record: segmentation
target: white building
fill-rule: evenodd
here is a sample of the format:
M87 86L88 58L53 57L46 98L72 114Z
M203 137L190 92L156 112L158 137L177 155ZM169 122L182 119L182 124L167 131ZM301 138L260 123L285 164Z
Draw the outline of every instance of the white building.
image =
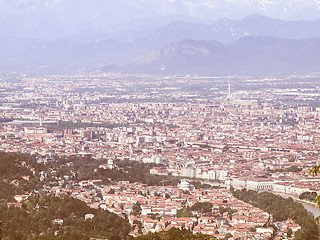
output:
M181 190L185 191L189 191L194 189L194 186L189 183L188 181L184 180L179 184L178 183L178 188Z
M196 176L196 169L189 167L185 168L182 168L180 172L180 175L184 177L195 178Z
M246 184L246 188L250 190L260 191L273 190L274 181L268 181L252 180L247 180Z

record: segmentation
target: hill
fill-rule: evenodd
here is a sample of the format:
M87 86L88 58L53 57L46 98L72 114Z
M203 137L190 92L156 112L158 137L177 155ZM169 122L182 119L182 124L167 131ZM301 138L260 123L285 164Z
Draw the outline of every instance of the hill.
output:
M90 208L86 203L67 195L59 197L50 195L49 185L56 184L54 181L57 177L49 177L46 179L40 179L40 175L49 175L49 166L37 162L38 156L26 154L0 152L0 238L4 240L11 239L27 240L25 239L64 240L76 239L78 240L102 237L107 238L121 234L125 236L130 232L130 226L128 221L108 211ZM16 202L19 196L24 199L21 203ZM92 214L90 219L85 219L86 214ZM54 169L54 162L52 166Z
M160 16L144 18L124 23L106 25L100 22L92 27L89 21L87 28L83 26L72 26L73 30L61 29L61 26L56 26L57 22L50 22L52 28L45 28L45 23L28 23L28 21L34 21L38 19L26 19L24 23L17 24L18 19L12 28L7 27L12 23L8 20L14 16L4 16L2 24L7 23L0 30L0 74L15 73L34 73L38 74L55 73L71 73L101 70L106 71L114 71L120 69L113 66L125 65L144 54L149 54L149 51L160 49L187 39L198 41L217 41L227 46L247 37L267 37L281 39L291 39L298 40L320 38L319 20L307 21L288 21L257 15L249 16L239 20L232 20L228 18L224 18L214 21L199 20L189 17ZM254 60L245 58L245 55L239 57L249 62ZM294 72L295 66L289 69ZM224 59L217 59L218 63ZM280 57L278 61L284 61ZM234 72L238 72L237 68Z
M88 240L92 237L110 237L122 234L126 236L130 230L129 223L124 219L108 211L89 208L85 203L69 196L57 197L45 195L41 197L34 197L30 198L23 203L21 208L17 207L10 207L8 208L6 204L0 203L0 210L1 214L0 219L2 223L2 239L17 239L21 240L28 239L39 239L80 240L84 239Z
M245 37L231 44L226 45L213 41L189 40L184 40L167 45L166 47L151 51L141 56L122 68L122 70L130 72L138 72L158 74L188 74L211 75L225 75L234 74L247 75L254 74L258 75L269 74L288 74L317 72L320 68L320 38L305 39L299 40L274 38L268 37Z

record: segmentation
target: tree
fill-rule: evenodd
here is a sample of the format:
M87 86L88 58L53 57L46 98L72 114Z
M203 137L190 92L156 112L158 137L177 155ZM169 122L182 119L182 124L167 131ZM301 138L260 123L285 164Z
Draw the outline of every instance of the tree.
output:
M294 221L301 226L301 230L298 230L295 234L295 240L301 240L318 239L319 235L317 225L314 219L313 215L306 210L301 203L295 201L291 198L286 199L280 196L267 192L258 192L250 190L248 191L244 189L234 191L234 196L243 201L250 203L255 206L273 215L273 218L278 221L286 220L286 219L290 218Z
M177 212L177 215L176 215L178 218L183 217L193 217L192 211L188 208L181 208L183 209L179 209Z
M201 213L204 214L210 214L212 211L213 204L209 202L198 202L193 205L193 206L185 208L180 209L177 213L177 217L191 217L193 216L192 211L196 211Z
M113 236L109 239L112 240L121 240L120 236Z
M318 175L320 167L320 165L315 165L317 166L312 167L309 172L309 174L310 174L315 177L316 176ZM316 198L316 203L319 209L320 209L320 195L317 195ZM320 216L316 217L316 220L319 225L320 221Z
M131 214L135 216L140 216L141 212L142 211L141 206L139 202L137 202L133 205L132 209Z
M230 233L226 233L225 238L224 236L223 240L228 240L228 239L233 237L234 236Z
M105 238L118 235L122 232L125 237L130 230L129 223L124 219L110 212L99 209L91 209L86 203L67 195L60 197L45 195L41 197L31 197L23 203L25 207L19 208L7 208L5 204L0 204L0 219L3 223L3 235L1 239L38 239L40 233L46 233L41 240L49 239L53 232L58 229L59 233L55 240L67 240L71 239L84 240L88 240L94 237ZM93 219L89 221L84 221L84 216L89 213L94 215ZM64 224L54 224L53 219L62 219Z
M305 192L301 194L300 193L299 199L304 199L308 201L314 202L316 201L317 193L315 192Z
M109 194L115 194L115 190L114 189L110 189L108 193Z
M221 215L222 216L225 212L229 212L233 210L229 207L226 207L226 208L222 206L219 206L219 211Z
M146 235L141 236L134 238L130 237L129 239L144 240L217 240L217 238L209 236L210 235L200 234L193 234L187 230L185 229L181 229L173 228L167 231L163 231L155 233L150 233Z

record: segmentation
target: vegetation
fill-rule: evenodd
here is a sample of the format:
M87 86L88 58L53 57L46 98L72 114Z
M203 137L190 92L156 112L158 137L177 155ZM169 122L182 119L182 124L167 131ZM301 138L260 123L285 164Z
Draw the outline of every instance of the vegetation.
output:
M200 212L204 214L211 214L212 212L212 210L213 204L209 202L198 202L193 205L193 206L185 208L180 209L177 213L177 217L191 217L193 216L192 212L195 211Z
M138 202L134 204L132 210L131 214L135 216L140 216L141 212L142 211L141 206L139 202Z
M78 239L89 239L92 237L108 237L117 236L122 233L126 236L131 229L127 221L116 215L107 211L89 208L84 202L66 195L60 198L52 196L45 195L41 197L32 197L24 202L22 208L14 207L7 207L6 204L0 204L0 220L2 223L2 239L17 239L21 240L28 239L59 239L63 240ZM85 214L93 214L94 218L85 220ZM63 223L54 223L54 219L62 219Z
M309 172L309 174L311 174L313 176L317 176L319 172L320 166L320 165L315 165L317 166L312 167ZM316 198L316 203L319 209L320 209L320 195L317 195ZM320 221L320 217L319 215L316 219L316 220L319 225Z
M0 152L0 175L2 179L12 180L21 178L21 176L27 175L31 175L32 173L30 170L23 166L22 167L22 162L28 160L30 156L22 154L14 153L10 153Z
M33 190L41 188L43 184L39 179L39 172L45 168L42 164L37 164L36 157L27 154L15 153L10 153L0 152L0 199L12 201L15 194L21 194L25 192L30 192ZM30 176L29 181L22 178L23 176ZM27 167L25 163L28 163L29 168ZM33 168L34 172L29 169Z
M181 208L183 209L179 209L177 212L177 215L175 216L180 217L191 217L195 216L193 215L191 210L188 208Z
M0 117L0 123L6 122L10 122L14 120L11 118L6 118Z
M106 160L99 161L92 159L89 160L84 158L82 159L76 158L74 159L68 159L73 162L73 166L69 169L78 173L78 180L95 179L101 179L106 184L110 183L110 181L121 181L138 182L146 184L150 186L161 185L164 179L164 185L175 185L175 186L179 183L179 179L177 178L167 176L151 175L149 170L153 167L158 166L155 164L148 164L140 163L136 161L120 160L114 161L118 167L117 169L106 169L98 168L101 163ZM94 171L95 168L98 171Z
M255 191L242 189L244 190L239 190L233 191L234 196L241 200L249 203L271 214L276 221L282 221L290 218L301 226L302 229L297 231L295 235L295 240L307 240L318 239L319 235L317 225L314 220L313 215L306 210L301 203L296 202L291 198L286 199L282 197L267 192L263 192L259 193Z
M13 196L19 193L19 192L18 188L13 185L10 184L5 182L0 182L0 200L13 201L14 199L14 197Z
M46 125L49 131L57 130L70 129L76 129L92 127L103 127L112 129L113 128L121 126L119 125L107 123L89 123L81 122L63 121L58 121L60 122L56 125Z
M233 237L234 236L230 233L226 233L226 234L223 240L228 240L228 239Z
M163 231L156 233L152 233L134 238L132 237L128 239L133 240L133 239L137 240L218 240L214 237L212 237L208 235L202 234L193 234L185 229L180 230L175 228L173 228L168 231Z
M302 169L296 166L291 166L285 169L280 169L270 170L270 172L295 172L293 173L301 172L302 170Z
M226 212L230 213L231 216L234 212L236 212L238 211L234 209L234 210L229 207L225 207L221 206L219 208L219 213L222 215Z
M212 186L208 184L202 183L199 181L191 181L190 184L194 185L196 189L204 189L219 188L217 187L212 187Z
M299 199L307 200L308 201L312 202L316 202L317 193L315 192L306 192L302 193L299 197Z
M46 165L37 163L38 156L28 154L0 152L0 238L3 240L23 240L27 239L56 240L78 239L103 238L122 235L125 236L131 230L127 220L107 211L92 209L87 206L86 203L68 196L64 196L60 198L48 195L44 195L43 185L57 186L57 177L62 177L66 175L72 176L72 169L66 169L64 164L71 160L70 159L60 158L53 159L53 161ZM34 196L23 202L22 207L7 207L7 202L14 202L14 196L18 194L24 194L33 192ZM40 181L40 173L48 173L48 177ZM95 216L91 219L85 220L85 214L92 214ZM64 222L60 224L52 222L56 219L60 219ZM29 176L25 179L22 177Z
M105 169L99 168L99 164L105 164L107 160L103 159L96 159L89 157L72 156L68 157L56 157L55 161L50 163L45 167L57 170L56 177L62 177L71 173L76 173L75 180L101 179L103 182L103 184L109 184L115 181L121 181L138 182L146 184L150 186L161 185L164 179L164 185L176 185L179 183L179 179L175 177L169 176L164 176L154 175L150 174L150 169L154 167L160 165L154 164L149 164L141 163L136 161L124 160L114 160L115 165L117 165L117 168L111 169Z
M213 204L209 202L199 202L195 203L192 207L189 208L193 211L196 211L204 213L211 213L212 211Z
M78 180L95 179L101 179L105 184L123 180L133 182L140 182L150 185L178 185L179 179L166 176L151 175L149 171L156 164L145 164L134 161L124 160L114 160L118 168L110 170L99 169L99 165L105 163L105 160L82 158L77 156L61 158L57 157L46 165L37 163L37 156L25 154L0 152L0 200L0 224L0 233L3 240L15 239L30 239L52 240L101 238L118 239L121 235L126 236L130 229L128 222L114 214L106 211L89 208L85 203L69 196L57 197L38 194L24 202L22 208L12 207L8 208L6 202L14 200L13 196L42 188L44 184L48 185L53 184L58 178L62 179L66 175ZM254 191L239 190L235 191L232 189L233 194L238 198L264 210L272 214L275 220L283 221L290 217L302 227L295 235L295 240L318 239L318 230L312 215L308 213L300 203L295 202L290 198L286 199L269 193L258 193ZM209 236L201 234L194 235L186 230L173 229L167 232L146 235L136 238L141 240L148 239L216 239ZM184 208L178 211L178 217L189 217L195 211L210 215L212 211L212 204L208 202L194 204L193 206ZM55 173L44 180L40 181L40 172L50 170ZM142 210L138 201L134 206L132 213L138 216ZM314 197L314 193L303 193L300 198L306 199ZM231 212L229 208L220 208L220 213ZM94 218L85 220L85 214L93 214ZM53 222L54 219L61 219L64 223L58 224ZM24 180L21 176L31 176L30 180ZM201 182L193 182L193 184L202 187ZM10 184L14 180L18 180L18 185ZM315 200L320 204L320 197ZM292 234L289 229L287 234ZM157 215L151 217L157 218Z

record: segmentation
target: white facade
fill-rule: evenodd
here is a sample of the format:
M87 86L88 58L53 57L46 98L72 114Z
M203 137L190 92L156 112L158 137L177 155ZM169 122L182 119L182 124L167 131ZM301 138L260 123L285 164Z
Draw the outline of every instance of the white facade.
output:
M182 168L180 174L180 175L184 177L195 178L196 176L196 169L188 167L189 168Z
M247 189L251 190L260 191L273 190L274 181L261 181L247 180L246 187Z

